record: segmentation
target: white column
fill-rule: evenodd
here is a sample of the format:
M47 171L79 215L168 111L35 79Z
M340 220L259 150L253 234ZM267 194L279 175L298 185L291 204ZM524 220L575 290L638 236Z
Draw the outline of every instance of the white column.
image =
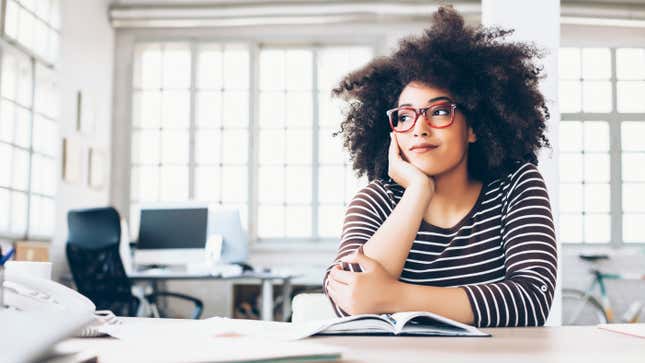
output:
M486 26L497 26L515 29L515 33L508 39L516 41L525 41L532 42L547 52L546 57L541 60L546 78L541 81L540 88L547 101L551 118L548 123L547 135L552 146L552 153L545 149L539 156L539 168L545 179L549 192L556 230L559 235L559 190L558 186L559 182L558 164L559 146L558 132L560 117L558 98L558 52L560 44L560 0L482 0L482 24ZM556 292L550 315L547 321L547 325L561 325L561 287L560 283L562 275L561 258L558 259L558 281L556 285ZM562 254L561 245L558 241L559 256Z

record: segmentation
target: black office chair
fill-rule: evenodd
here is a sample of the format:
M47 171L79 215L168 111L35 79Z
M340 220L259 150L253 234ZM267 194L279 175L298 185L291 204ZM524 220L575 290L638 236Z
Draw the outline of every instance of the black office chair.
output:
M121 232L119 214L114 208L110 207L69 211L68 216L69 237L66 246L66 254L75 283L79 292L89 298L99 310L104 309L113 311L116 315L125 316L136 316L140 301L132 292L132 284L125 271L119 252L119 247ZM159 297L172 297L189 301L195 305L192 318L197 319L201 316L203 305L202 301L196 298L182 294L170 292L159 292L145 295L146 300L155 307Z

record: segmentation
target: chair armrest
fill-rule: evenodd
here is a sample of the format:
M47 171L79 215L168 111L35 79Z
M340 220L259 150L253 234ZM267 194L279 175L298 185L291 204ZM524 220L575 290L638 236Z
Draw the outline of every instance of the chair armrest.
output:
M187 295L179 293L170 292L164 291L153 293L145 296L148 301L152 303L155 303L158 297L166 296L167 297L172 297L185 300L192 302L195 306L193 312L192 319L199 319L202 313L203 309L203 303L200 299Z

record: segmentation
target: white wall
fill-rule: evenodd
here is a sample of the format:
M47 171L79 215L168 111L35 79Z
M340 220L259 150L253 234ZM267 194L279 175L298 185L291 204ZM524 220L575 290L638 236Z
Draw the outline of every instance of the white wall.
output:
M64 249L67 233L67 211L76 208L102 206L109 204L109 197L111 137L112 88L114 48L114 33L109 23L107 14L108 0L63 0L61 5L62 27L60 56L57 67L58 71L61 108L60 119L60 136L73 138L81 144L82 155L81 182L77 184L69 184L59 180L56 199L56 228L51 247L51 254L54 265L54 276L58 277L62 273L68 271ZM88 167L88 147L96 147L106 152L106 172L105 187L101 190L95 190L88 187L87 179ZM87 97L92 99L95 128L93 132L82 134L76 131L76 95L79 90Z
M560 0L553 0L537 2L525 0L482 0L482 24L486 26L497 26L516 30L509 38L513 41L532 42L538 47L547 51L547 55L539 62L544 68L545 77L540 81L540 89L546 100L551 116L547 123L547 136L552 146L552 150L541 150L539 157L539 168L544 178L550 197L556 235L559 229L559 171L558 156L559 144L558 133L560 118L558 99L558 51L560 44ZM550 312L546 325L560 325L561 319L561 301L560 297L562 274L561 258L559 253L558 260L558 279ZM558 251L562 250L558 238Z

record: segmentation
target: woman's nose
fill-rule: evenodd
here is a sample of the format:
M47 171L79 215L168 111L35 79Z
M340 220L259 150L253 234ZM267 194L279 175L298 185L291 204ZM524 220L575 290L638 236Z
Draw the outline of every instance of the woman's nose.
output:
M421 114L417 119L412 131L414 136L425 135L426 137L429 133L431 128L428 124L425 118L425 115Z

